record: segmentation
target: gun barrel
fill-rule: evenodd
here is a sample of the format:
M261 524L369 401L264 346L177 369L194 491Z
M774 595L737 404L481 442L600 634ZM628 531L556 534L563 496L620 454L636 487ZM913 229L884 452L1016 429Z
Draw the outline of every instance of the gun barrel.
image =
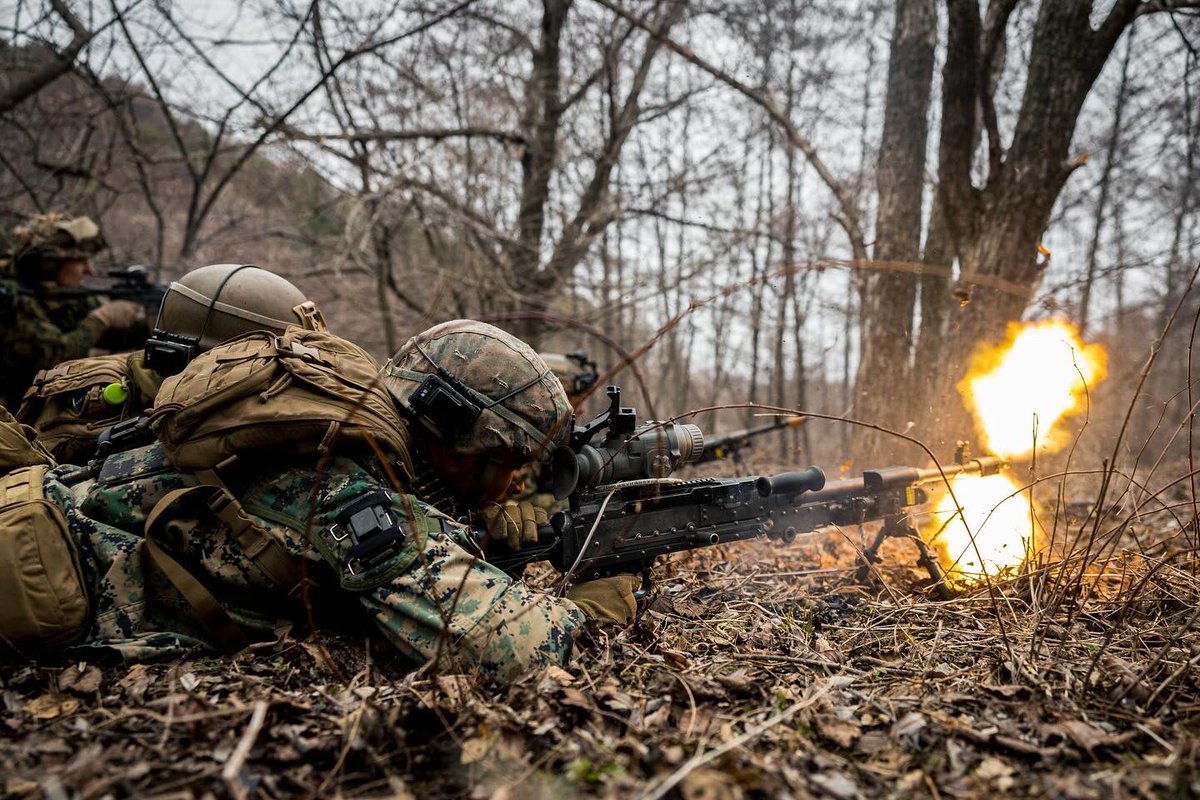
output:
M942 479L943 473L947 478L962 474L975 474L983 476L994 474L1008 464L1004 459L990 456L968 460L961 464L955 463L942 466L941 471L937 468L893 467L863 472L863 480L866 490L876 490L900 485L933 482Z
M695 463L703 463L709 461L726 458L729 452L738 448L748 446L753 438L775 431L791 427L797 427L803 423L806 418L802 416L791 416L777 419L764 425L745 429L706 440L703 450Z

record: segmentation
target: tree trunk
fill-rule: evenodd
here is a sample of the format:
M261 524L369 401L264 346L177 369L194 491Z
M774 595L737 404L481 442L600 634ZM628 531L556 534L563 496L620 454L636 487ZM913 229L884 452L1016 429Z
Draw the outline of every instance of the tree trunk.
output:
M898 0L888 72L886 104L878 168L878 205L874 259L882 268L867 274L862 291L861 351L856 382L855 417L891 428L901 428L912 413L910 364L917 279L911 271L888 269L888 262L916 263L919 259L922 224L922 200L928 129L927 125L936 41L936 0ZM891 443L864 429L857 438L859 457L872 461L889 454Z
M1121 139L1123 118L1128 92L1129 70L1135 30L1131 28L1125 47L1118 90L1114 103L1113 120L1105 151L1105 159L1099 185L1099 194L1096 204L1093 228L1087 254L1085 278L1081 291L1077 316L1081 336L1086 335L1089 321L1091 295L1096 276L1099 247L1107 211L1113 174L1116 166Z
M1098 28L1091 25L1091 0L1057 0L1040 4L1029 56L1024 92L1010 148L1004 153L994 123L989 76L1007 17L980 19L977 0L948 0L949 18L939 158L939 196L961 275L956 289L944 295L947 323L936 376L922 384L927 392L924 405L943 411L927 443L943 450L972 429L969 417L955 389L966 373L972 353L981 342L1001 340L1009 323L1020 319L1040 281L1045 264L1038 261L1038 246L1062 187L1082 161L1069 159L1070 145L1080 110L1095 80L1124 29L1134 18L1140 5L1134 0L1117 0ZM976 111L982 104L989 143L987 180L981 189L973 183L978 136Z

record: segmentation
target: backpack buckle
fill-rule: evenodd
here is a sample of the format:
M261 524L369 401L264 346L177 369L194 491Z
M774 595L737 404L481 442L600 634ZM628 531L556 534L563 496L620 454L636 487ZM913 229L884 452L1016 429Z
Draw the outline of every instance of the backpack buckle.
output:
M285 349L286 352L308 362L313 363L323 364L324 360L319 349L304 344L296 340L292 340Z

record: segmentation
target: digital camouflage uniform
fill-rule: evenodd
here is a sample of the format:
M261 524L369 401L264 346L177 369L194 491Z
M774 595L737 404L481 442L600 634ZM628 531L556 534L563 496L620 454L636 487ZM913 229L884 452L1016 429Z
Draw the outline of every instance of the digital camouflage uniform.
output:
M95 296L55 296L55 287L49 276L17 275L16 262L25 251L37 251L45 258L88 258L105 245L95 224L85 218L73 218L65 214L42 214L33 216L27 224L16 228L0 274L0 374L4 376L2 401L11 410L15 411L25 391L38 371L66 360L86 357L91 348L98 346L106 331L104 324L88 315L103 303ZM86 240L81 243L70 237L79 225L88 226L81 237Z
M55 298L52 289L27 289L14 280L0 278L0 374L4 375L3 388L3 401L6 407L15 411L25 391L39 370L68 360L86 357L92 347L97 347L106 331L104 324L88 315L102 303L95 296Z
M325 470L301 466L266 468L239 494L244 509L297 559L317 584L308 597L319 619L326 606L342 609L347 600L375 623L390 643L418 664L442 655L453 668L478 668L501 679L512 679L531 670L565 661L584 616L570 601L536 593L478 558L470 532L413 496L389 489L378 468L369 469L345 458L334 458ZM89 630L72 655L111 649L132 660L171 655L208 643L209 637L197 624L186 601L147 559L143 527L150 509L170 490L199 484L197 478L170 466L159 443L109 457L94 478L75 467L61 467L47 478L47 496L63 508L81 550L95 615ZM285 602L267 575L246 557L228 529L209 514L171 519L159 543L210 589L250 638L268 640L288 620L308 617L299 601ZM368 492L385 492L391 512L404 521L405 545L375 580L361 582L344 569L346 554L327 532L347 506Z

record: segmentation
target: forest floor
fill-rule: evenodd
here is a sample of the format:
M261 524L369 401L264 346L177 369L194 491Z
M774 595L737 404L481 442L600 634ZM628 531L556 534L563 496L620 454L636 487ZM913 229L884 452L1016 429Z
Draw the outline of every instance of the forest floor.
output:
M85 664L4 667L0 674L0 791L10 797L284 797L544 798L586 796L722 800L741 797L930 798L1052 797L1066 799L1200 797L1200 575L1194 531L1181 532L1157 516L1124 525L1102 558L1068 560L1066 569L1038 570L943 601L932 598L907 543L888 543L876 582L855 581L856 533L833 531L801 537L789 547L759 540L680 556L656 568L656 588L633 627L579 646L572 662L502 687L468 675L404 673L360 638L310 637L225 659L209 658L106 668Z

